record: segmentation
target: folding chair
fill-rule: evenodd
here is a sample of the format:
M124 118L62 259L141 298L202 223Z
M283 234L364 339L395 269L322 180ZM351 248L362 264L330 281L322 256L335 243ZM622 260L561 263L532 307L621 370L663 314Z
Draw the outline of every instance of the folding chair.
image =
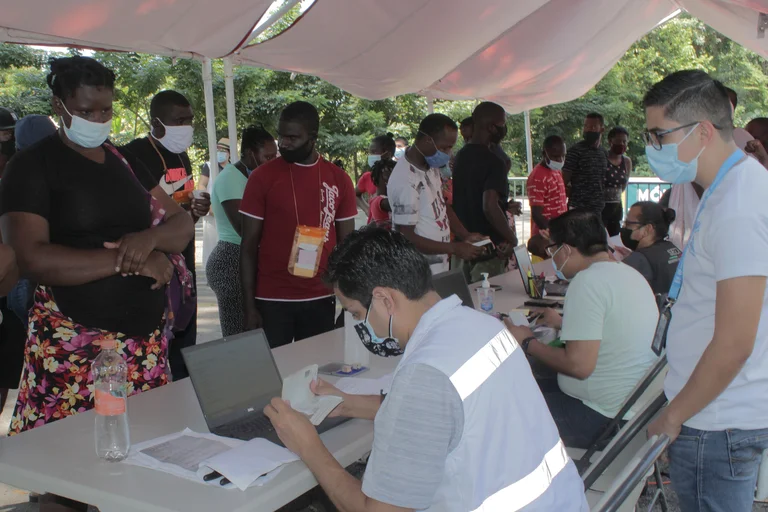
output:
M590 511L595 512L616 512L627 505L634 506L636 500L627 502L629 498L640 488L644 485L644 481L651 467L655 467L658 459L669 444L669 437L662 435L652 437L643 446L615 479L612 484L599 501Z
M663 354L647 371L627 398L619 411L607 426L584 453L576 459L578 450L574 449L568 450L581 474L588 468L594 455L605 447L609 440L619 429L627 413L636 406L643 407L657 392L663 388L663 382L667 369L667 361L666 354Z

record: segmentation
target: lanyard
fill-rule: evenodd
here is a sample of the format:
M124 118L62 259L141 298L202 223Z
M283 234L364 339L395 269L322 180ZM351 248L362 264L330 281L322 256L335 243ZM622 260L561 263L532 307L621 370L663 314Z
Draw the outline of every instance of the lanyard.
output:
M700 216L704 209L709 198L722 181L728 172L746 156L741 150L736 150L722 165L710 187L705 192L701 200L695 219L691 234L682 255L673 279L668 295L668 299L673 302L677 300L681 290L683 282L684 263L687 255L691 249L693 245L695 235L700 227Z
M322 228L322 192L321 175L319 157L316 163L318 166L318 176L319 198L319 225L318 227ZM298 212L293 175L293 166L294 165L290 164L289 173L291 181L292 190L295 209L297 226L301 225Z

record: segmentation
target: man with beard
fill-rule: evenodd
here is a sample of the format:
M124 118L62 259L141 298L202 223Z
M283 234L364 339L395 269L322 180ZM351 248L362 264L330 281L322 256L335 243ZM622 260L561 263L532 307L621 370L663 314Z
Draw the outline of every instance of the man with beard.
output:
M327 267L328 256L335 246L354 230L354 221L357 211L354 187L350 178L344 171L319 156L316 148L319 126L319 113L310 103L299 101L288 105L281 113L278 130L280 156L253 171L248 180L240 208L243 215L240 263L240 278L244 301L244 327L246 331L263 327L270 344L273 348L323 333L334 329L336 303L333 293L323 283L321 278Z

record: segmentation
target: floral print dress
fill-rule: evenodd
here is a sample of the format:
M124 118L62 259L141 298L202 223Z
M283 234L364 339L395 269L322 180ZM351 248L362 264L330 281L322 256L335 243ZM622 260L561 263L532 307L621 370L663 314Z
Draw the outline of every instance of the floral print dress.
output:
M30 312L28 337L25 348L25 359L19 394L11 425L10 434L16 434L93 408L93 382L91 372L91 363L99 353L101 339L117 339L117 352L125 356L128 366L128 394L132 395L166 384L169 380L168 341L159 328L145 337L129 337L123 334L88 328L78 324L60 312L49 290L41 285L36 291L34 306Z

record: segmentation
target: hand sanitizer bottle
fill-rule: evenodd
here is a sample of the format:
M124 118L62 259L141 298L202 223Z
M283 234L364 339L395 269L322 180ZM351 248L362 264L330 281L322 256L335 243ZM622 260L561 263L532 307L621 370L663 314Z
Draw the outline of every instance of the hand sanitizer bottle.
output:
M488 273L482 273L483 279L482 285L477 290L479 306L482 311L486 313L491 314L494 308L494 298L495 290L491 288L488 279Z

